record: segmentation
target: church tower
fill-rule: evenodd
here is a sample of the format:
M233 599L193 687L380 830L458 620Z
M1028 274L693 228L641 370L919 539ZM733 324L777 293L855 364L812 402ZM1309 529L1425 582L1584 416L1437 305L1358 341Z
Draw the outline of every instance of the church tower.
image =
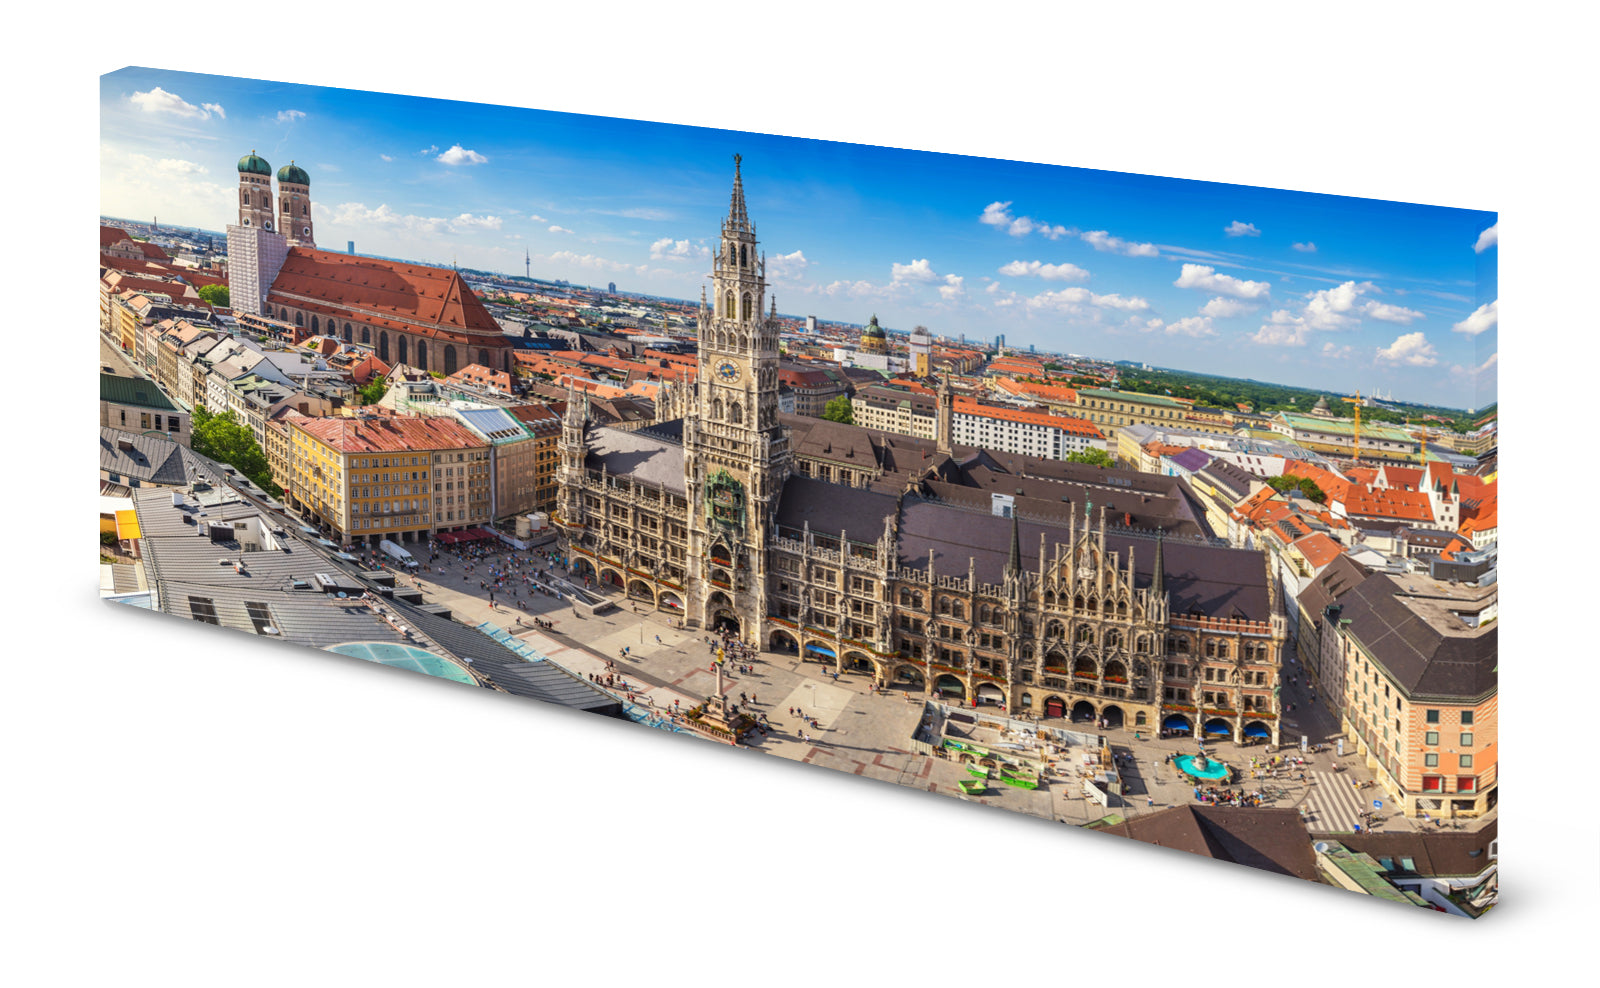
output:
M278 230L287 237L292 245L315 247L311 214L308 173L292 162L280 168L277 174L279 215Z
M238 164L240 202L238 226L274 231L273 189L271 165L252 150L250 154L241 158Z
M238 161L239 187L239 221L227 227L230 303L235 312L262 315L266 312L264 300L287 256L288 242L278 228L274 213L272 171L269 163L252 151Z
M746 210L739 155L735 155L735 175L728 216L723 221L714 258L710 301L703 300L699 316L699 356L697 394L684 424L686 489L689 493L688 616L708 627L735 625L744 639L760 642L766 613L767 545L781 492L792 468L787 434L778 423L778 327L774 313L764 313L765 291L764 260Z

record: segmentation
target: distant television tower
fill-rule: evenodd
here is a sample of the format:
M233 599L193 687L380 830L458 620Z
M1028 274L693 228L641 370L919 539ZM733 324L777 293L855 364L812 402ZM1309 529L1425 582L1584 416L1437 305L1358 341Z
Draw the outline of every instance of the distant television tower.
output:
M525 246L525 278L531 281L531 255Z

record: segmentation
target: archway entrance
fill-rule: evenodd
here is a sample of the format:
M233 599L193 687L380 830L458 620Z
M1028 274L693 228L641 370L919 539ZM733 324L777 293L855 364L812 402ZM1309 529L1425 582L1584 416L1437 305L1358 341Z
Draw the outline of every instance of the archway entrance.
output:
M1219 718L1215 718L1206 722L1203 729L1204 736L1222 736L1231 737L1233 733L1233 728L1227 721Z
M621 589L623 585L621 576L616 571L607 569L601 575L601 579L602 583L609 587Z
M902 665L896 670L893 685L908 690L924 691L927 683L921 670L914 666Z
M1167 736L1188 735L1193 734L1193 726L1189 718L1180 714L1169 714L1162 721L1162 733Z
M1125 720L1124 712L1117 705L1108 705L1101 710L1100 717L1107 729L1119 729L1124 726Z
M636 579L629 582L627 589L628 596L632 599L649 602L653 605L655 601L655 597L648 584L641 580Z
M1072 706L1071 719L1073 723L1088 722L1093 723L1095 719L1095 710L1092 704L1087 701L1079 701Z
M732 611L725 608L718 608L712 613L710 623L711 627L718 632L724 632L737 638L740 633L740 620Z
M996 685L989 683L980 683L975 689L976 699L978 705L1005 706L1005 696L1003 691Z
M580 580L595 580L597 576L593 563L589 560L585 558L579 557L573 561L572 572L574 577Z
M875 665L867 656L857 651L849 651L844 654L844 668L849 671L872 673L875 671Z
M1258 720L1246 723L1243 728L1243 735L1246 739L1263 740L1270 739L1271 735L1270 728L1263 722Z
M769 651L786 654L797 654L799 649L798 640L790 633L780 629L772 632L769 636Z
M815 642L807 644L801 659L807 661L818 661L830 667L836 664L837 653L829 646Z
M1058 696L1050 696L1046 698L1044 705L1044 715L1048 718L1061 718L1066 716L1066 705L1064 700Z
M677 614L682 614L683 610L683 605L681 600L678 595L671 591L661 591L658 602L658 608L664 610Z
M966 694L966 688L959 679L952 675L946 674L939 677L935 684L935 692L943 698L959 701L964 701Z

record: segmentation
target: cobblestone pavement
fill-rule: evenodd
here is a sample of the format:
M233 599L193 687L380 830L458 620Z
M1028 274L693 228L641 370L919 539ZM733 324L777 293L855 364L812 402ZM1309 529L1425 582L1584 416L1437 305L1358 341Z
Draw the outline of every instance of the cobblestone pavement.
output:
M1111 813L1127 817L1194 802L1194 791L1165 757L1196 750L1194 738L1135 739L1131 730L1102 730L1120 760L1126 799L1107 808L1082 797L1074 765L1065 765L1035 791L996 785L981 797L961 794L955 783L970 776L958 764L913 752L910 738L925 710L921 699L898 691L872 693L867 673L842 673L835 681L832 665L761 651L745 662L754 667L747 675L734 671L741 660L731 657L724 673L724 692L746 712L767 715L771 730L750 746L776 756L1079 825ZM657 710L699 704L714 690L713 651L702 631L676 627L677 618L615 594L616 610L590 616L555 598L522 590L520 603L512 590L497 591L492 607L484 584L492 583L491 568L504 566L508 551L477 563L444 551L432 562L425 548L414 553L428 568L414 577L400 574L399 581L419 585L428 601L447 604L459 619L473 623L488 620L509 630L554 661L582 675L612 672L627 681L626 691ZM1312 829L1349 829L1381 790L1350 785L1372 778L1351 753L1340 759L1330 750L1305 756L1304 769L1257 770L1250 759L1265 760L1265 748L1224 742L1207 744L1207 752L1240 770L1234 788L1266 789L1278 795L1265 805L1305 808ZM1336 734L1331 713L1302 699L1285 718L1282 753L1295 755L1302 730L1311 744L1329 743ZM1380 813L1379 830L1412 830L1418 825L1392 813ZM532 627L536 617L554 624L549 631ZM1092 724L1065 725L1088 733ZM1069 757L1081 760L1083 749L1073 748ZM533 565L550 570L542 558Z

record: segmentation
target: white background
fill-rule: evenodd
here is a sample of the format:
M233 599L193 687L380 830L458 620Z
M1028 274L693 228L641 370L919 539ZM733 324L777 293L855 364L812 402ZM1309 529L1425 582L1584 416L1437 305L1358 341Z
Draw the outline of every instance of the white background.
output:
M1161 979L1369 984L1419 977L1487 983L1531 968L1564 973L1593 914L1597 842L1590 682L1593 466L1593 76L1581 45L1594 26L1502 4L1386 5L908 5L880 13L867 4L575 6L317 5L67 8L13 23L7 78L5 305L13 381L8 434L16 445L6 518L5 777L5 961L19 984L472 984L654 979L830 984L885 979L1140 983ZM674 739L344 659L98 605L82 527L91 506L91 224L97 212L96 75L133 64L1497 210L1504 230L1506 477L1503 906L1477 925L806 767ZM711 85L742 65L752 85Z

